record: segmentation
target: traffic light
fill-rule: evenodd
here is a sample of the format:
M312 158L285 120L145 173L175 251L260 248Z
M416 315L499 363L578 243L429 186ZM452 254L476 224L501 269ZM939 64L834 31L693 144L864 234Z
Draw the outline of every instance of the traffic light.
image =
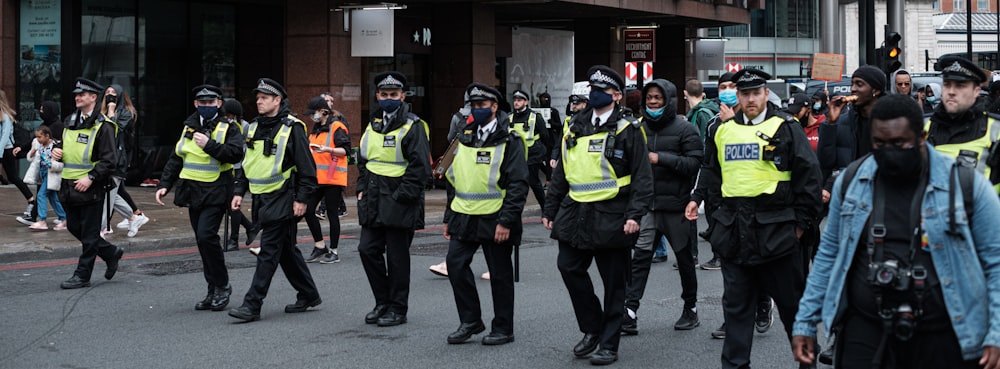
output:
M883 49L884 56L883 61L884 62L883 67L884 72L888 75L900 68L902 64L899 58L901 54L901 48L898 46L902 38L900 34L896 32L887 32Z

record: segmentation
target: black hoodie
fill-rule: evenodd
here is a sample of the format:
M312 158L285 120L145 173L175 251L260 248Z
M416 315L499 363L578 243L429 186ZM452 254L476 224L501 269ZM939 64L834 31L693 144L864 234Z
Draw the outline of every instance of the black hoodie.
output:
M62 141L64 126L60 118L60 108L59 104L53 101L46 101L42 103L42 111L41 115L42 121L41 125L50 127L52 137L58 141Z
M693 186L693 180L699 170L704 153L703 147L698 130L694 125L687 122L684 116L677 115L677 91L675 85L666 80L656 79L644 87L642 104L645 108L645 96L649 89L655 86L662 90L666 103L662 114L653 119L643 107L641 114L641 120L646 133L646 144L649 152L657 154L657 164L652 164L654 199L650 207L651 211L683 212L690 199L690 193Z

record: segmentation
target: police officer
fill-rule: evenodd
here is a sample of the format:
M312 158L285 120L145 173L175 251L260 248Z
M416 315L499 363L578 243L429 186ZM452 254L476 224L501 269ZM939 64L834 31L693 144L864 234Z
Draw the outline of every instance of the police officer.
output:
M499 345L514 341L513 324L514 294L513 266L511 258L513 246L519 244L522 233L521 216L528 190L528 167L525 160L523 143L516 132L508 132L505 122L498 122L496 115L500 93L492 87L473 82L467 89L473 119L458 136L460 145L446 176L449 182L444 237L450 241L448 254L446 259L461 324L458 329L447 337L447 342L453 344L465 342L473 335L485 331L475 281L470 265L474 254L481 244L489 268L494 310L490 333L481 340L484 345Z
M279 264L289 282L298 292L296 302L285 306L285 313L299 313L318 305L322 302L312 277L296 244L297 223L305 213L308 201L317 186L315 166L309 148L305 124L291 114L284 88L274 80L261 77L256 88L256 102L259 114L249 126L245 140L247 148L241 171L237 173L232 209L238 210L248 189L253 195L253 201L255 222L261 229L261 246L253 279L241 307L228 311L230 316L246 321L259 320L262 301L266 296L273 276Z
M545 144L550 142L548 130L544 118L529 107L529 95L521 90L515 90L513 94L513 111L508 118L509 128L520 136L528 152L527 159L529 170L529 185L538 203L543 204L545 200L545 191L537 173L542 170L548 151Z
M715 227L710 236L713 249L721 258L724 287L723 308L726 330L722 353L722 369L749 367L758 294L766 293L774 299L788 335L790 331L798 303L804 288L804 277L799 237L818 217L821 207L821 175L816 158L801 128L794 119L769 103L766 82L771 76L756 69L743 69L733 77L738 89L740 112L734 117L715 127L706 144L706 159L700 172L699 191L694 192L686 210L688 219L697 220L699 203L703 200L721 204L713 213ZM710 198L721 195L721 200Z
M623 96L624 80L616 71L607 66L597 65L588 70L591 89L589 96L590 107L574 115L569 124L568 133L561 139L562 155L554 170L553 178L545 204L542 222L559 244L557 264L572 301L579 328L585 334L572 351L578 357L584 357L596 350L589 360L595 365L606 365L616 361L624 309L625 286L631 247L635 244L642 218L648 212L652 194L653 179L646 146L638 121L624 114L620 104ZM595 293L588 270L592 262L596 262L604 287L603 309Z
M362 228L358 250L376 302L375 308L365 316L365 323L381 326L394 326L406 323L408 304L410 269L409 249L415 230L424 228L424 190L431 171L429 147L426 123L410 111L409 106L404 103L406 79L402 73L391 71L377 74L372 82L376 88L377 107L372 111L369 124L360 142L359 178L357 184L358 216Z
M553 137L554 144L552 145L549 164L551 168L555 167L561 156L561 150L559 142L564 134L568 132L569 123L573 115L584 110L588 107L589 91L590 87L588 81L575 82L569 100L569 104L567 110L567 115L560 127L559 134Z
M925 130L927 134L927 141L933 145L935 149L949 156L956 157L960 164L975 168L986 176L994 184L994 188L1000 193L1000 154L995 150L1000 150L1000 145L994 145L1000 134L1000 115L987 114L985 103L977 101L981 89L979 85L987 80L987 75L971 61L960 57L949 57L940 59L939 63L942 67L942 102L925 121Z
M218 232L233 190L233 164L241 161L244 157L242 127L238 124L232 124L220 110L222 103L222 91L218 87L206 84L195 87L193 91L195 98L193 104L197 111L185 120L181 134L173 153L164 167L155 195L158 205L164 205L162 199L175 184L177 189L174 198L174 205L189 208L189 216L203 264L203 273L208 286L208 293L204 299L195 304L195 310L221 311L228 305L231 291L228 274Z
M117 163L116 133L117 129L114 122L95 109L98 95L105 89L95 82L79 77L73 91L76 111L66 118L61 147L53 150L53 159L64 163L59 198L66 211L67 230L82 243L82 251L77 268L72 277L61 284L62 289L74 289L90 286L90 279L97 256L106 262L105 278L109 280L115 275L124 250L100 237L103 202L108 194L108 186Z
M626 313L622 327L622 335L638 335L638 319L637 314L649 275L656 242L666 235L676 255L682 290L681 294L684 304L681 315L674 325L675 330L691 330L700 325L696 307L697 293L697 279L695 261L690 238L695 237L696 231L692 232L691 221L685 218L684 211L689 200L694 178L701 164L703 155L703 146L697 127L688 123L682 115L677 115L677 87L665 79L655 79L643 87L642 109L639 113L643 128L647 135L648 158L652 166L654 196L650 204L650 211L642 219L638 238L632 255L630 279L626 288Z

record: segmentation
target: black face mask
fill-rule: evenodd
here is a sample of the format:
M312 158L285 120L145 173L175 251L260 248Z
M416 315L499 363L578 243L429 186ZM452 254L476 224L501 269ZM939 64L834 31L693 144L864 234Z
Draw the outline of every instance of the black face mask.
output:
M873 150L874 159L878 165L878 169L879 177L897 182L911 180L918 177L921 171L923 162L920 152L920 145L914 145L913 147L904 149L893 146L885 147Z

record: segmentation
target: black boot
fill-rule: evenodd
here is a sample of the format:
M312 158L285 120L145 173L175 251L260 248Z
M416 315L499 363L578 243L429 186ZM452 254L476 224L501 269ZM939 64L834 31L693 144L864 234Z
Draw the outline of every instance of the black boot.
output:
M215 287L209 284L207 288L207 293L204 299L195 304L195 310L209 310L212 304L212 300L215 291Z
M238 241L235 237L231 237L228 241L227 245L224 249L225 252L234 251L238 251L239 249Z
M213 311L221 311L227 306L230 301L230 297L232 290L231 286L228 284L223 287L218 287L214 288L214 292L210 303L210 309Z

